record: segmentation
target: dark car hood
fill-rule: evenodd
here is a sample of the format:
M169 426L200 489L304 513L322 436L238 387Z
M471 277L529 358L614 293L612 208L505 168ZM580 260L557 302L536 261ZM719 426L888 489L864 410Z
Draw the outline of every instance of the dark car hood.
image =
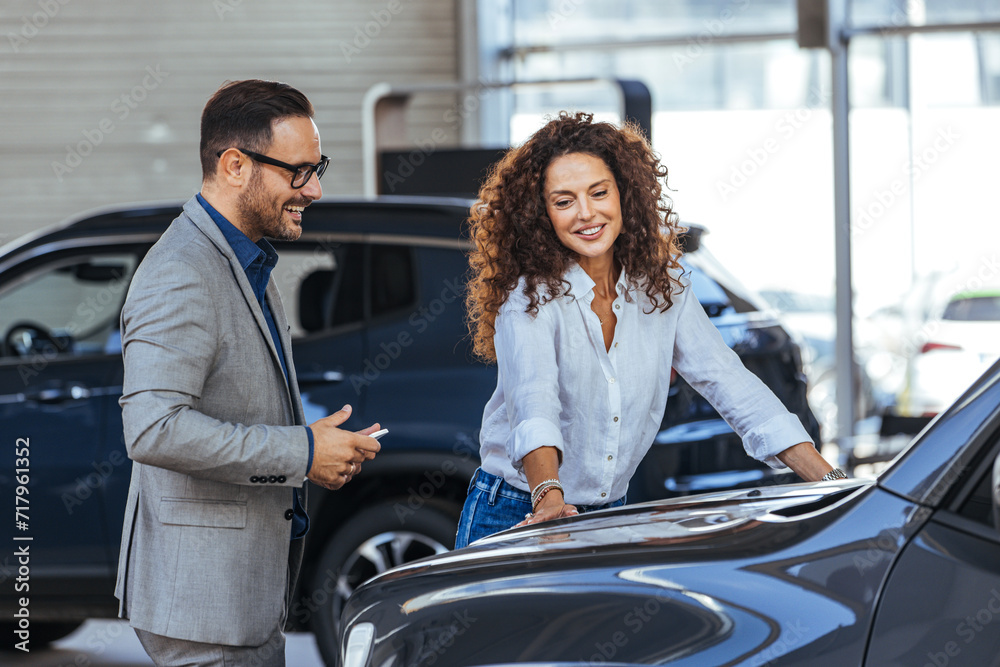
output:
M847 496L856 495L874 484L873 480L852 479L835 482L794 484L747 490L722 492L630 505L539 525L512 529L480 540L463 549L417 561L385 572L371 582L378 582L421 573L441 574L452 569L480 568L493 563L564 558L572 556L576 559L587 553L599 556L616 551L636 551L631 545L643 544L647 559L650 551L663 547L664 553L690 555L692 550L710 550L714 558L724 556L727 550L720 549L722 541L737 547L753 539L756 532L776 523L786 523L836 505Z
M685 665L729 664L734 655L776 657L789 647L841 636L853 637L867 627L869 606L892 558L877 553L870 566L858 567L891 516L899 516L905 502L877 490L874 480L845 480L837 482L777 486L744 491L731 491L633 505L497 534L468 547L392 569L357 588L342 616L347 629L365 621L377 628L372 644L372 664L398 667L436 663L453 667L510 662L605 662ZM807 624L788 621L788 607L810 610ZM846 548L841 539L847 523L858 533ZM830 593L830 582L846 583Z

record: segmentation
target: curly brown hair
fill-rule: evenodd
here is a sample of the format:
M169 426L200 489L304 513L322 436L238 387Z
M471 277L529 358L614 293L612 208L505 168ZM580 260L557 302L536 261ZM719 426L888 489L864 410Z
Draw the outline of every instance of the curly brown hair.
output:
M626 274L629 286L636 290L645 278L645 291L655 309L667 310L683 286L670 270L680 272L678 236L679 226L669 198L662 195L668 173L637 126L627 123L620 129L607 122L594 122L592 114L580 112L572 115L564 111L531 136L523 145L510 151L493 167L470 212L470 235L474 248L469 255L471 270L466 301L474 352L488 362L495 362L494 327L498 311L524 275L529 303L526 312L537 313L539 305L565 294L569 286L562 277L577 255L559 241L547 213L544 194L546 171L553 159L572 153L584 153L601 159L613 173L620 196L623 230L615 242L614 256ZM545 295L539 295L539 285L545 286Z

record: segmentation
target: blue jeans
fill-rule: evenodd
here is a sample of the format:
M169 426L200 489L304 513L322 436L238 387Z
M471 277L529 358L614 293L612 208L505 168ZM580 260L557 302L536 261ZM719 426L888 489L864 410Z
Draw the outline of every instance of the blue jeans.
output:
M458 526L455 548L461 548L480 538L505 530L524 520L526 514L531 512L530 494L510 485L501 477L486 472L479 468L469 484L468 495L463 508ZM623 497L605 505L577 505L578 512L582 513L624 505L627 499Z

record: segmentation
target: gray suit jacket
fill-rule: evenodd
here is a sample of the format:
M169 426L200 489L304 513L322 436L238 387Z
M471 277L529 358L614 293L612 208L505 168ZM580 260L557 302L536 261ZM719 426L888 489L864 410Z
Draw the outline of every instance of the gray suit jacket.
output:
M273 280L265 292L286 356L289 379L286 383L263 313L228 242L208 214L193 197L144 259L132 280L121 319L124 366L123 417L126 448L134 463L125 516L116 589L121 614L134 627L170 637L215 644L261 645L287 618L288 602L301 561L302 540L290 541L293 487L305 507L303 482L308 459L308 439L295 374L286 319Z

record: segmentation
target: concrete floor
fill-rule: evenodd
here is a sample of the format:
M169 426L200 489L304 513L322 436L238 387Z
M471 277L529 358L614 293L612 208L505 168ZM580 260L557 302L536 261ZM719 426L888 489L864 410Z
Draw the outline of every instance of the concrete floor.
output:
M71 635L55 643L47 649L32 650L29 654L18 651L0 653L0 665L26 665L42 667L146 667L153 664L142 648L133 630L124 621L104 620L92 620L87 622ZM325 667L311 633L290 633L286 641L286 663L292 667Z

